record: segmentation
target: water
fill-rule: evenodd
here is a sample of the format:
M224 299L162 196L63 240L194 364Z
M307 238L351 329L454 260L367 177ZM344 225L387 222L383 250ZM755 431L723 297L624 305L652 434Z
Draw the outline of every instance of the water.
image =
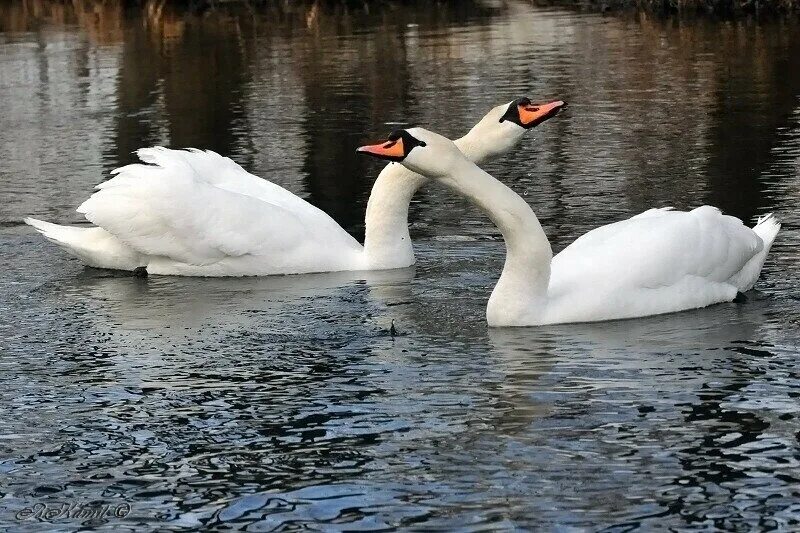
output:
M657 21L629 16L607 17L531 7L527 2L355 6L290 3L250 10L235 3L196 13L149 3L146 12L114 2L65 4L30 0L0 4L0 512L0 525L7 530L248 528L255 531L292 528L465 530L796 529L800 526L800 343L798 294L800 165L800 25L788 22ZM307 198L361 239L366 198L380 164L354 156L355 145L382 138L398 124L421 124L454 137L465 131L491 106L521 96L568 99L572 107L536 130L513 155L486 168L526 198L541 219L556 251L590 229L656 206L690 207L708 202L746 220L773 210L785 224L749 301L655 318L601 324L498 330L485 327L485 302L502 266L503 244L486 217L435 184L418 193L410 213L419 265L403 271L248 279L133 278L83 267L19 222L26 214L64 223L82 223L74 209L113 168L133 160L131 150L151 144L212 148ZM126 517L17 519L26 507L64 504L130 505ZM392 319L401 335L387 333Z

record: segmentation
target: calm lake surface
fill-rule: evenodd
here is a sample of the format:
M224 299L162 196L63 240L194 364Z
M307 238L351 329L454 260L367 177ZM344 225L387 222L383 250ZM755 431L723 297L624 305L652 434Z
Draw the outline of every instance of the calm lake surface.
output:
M800 212L800 23L661 21L631 16L603 16L532 7L528 2L413 3L348 7L285 2L260 9L225 3L216 10L184 11L151 3L137 10L114 3L24 1L0 3L0 530L241 528L254 531L300 528L366 530L659 529L796 530L800 525ZM588 325L488 330L484 307L502 266L505 246L487 217L437 184L419 192L409 215L419 264L403 271L240 279L134 278L82 266L20 222L26 214L64 223L85 224L74 210L114 168L133 161L132 150L148 145L211 148L318 205L361 240L367 195L381 164L355 156L355 146L382 138L398 125L419 124L457 138L494 105L522 96L570 101L570 109L533 131L513 154L486 167L534 206L556 251L591 229L660 205L687 209L707 202L746 220L774 211L784 224L756 289L747 302L646 319ZM130 505L127 517L96 520L17 518L25 507L66 504ZM401 335L393 339L388 332L392 319Z

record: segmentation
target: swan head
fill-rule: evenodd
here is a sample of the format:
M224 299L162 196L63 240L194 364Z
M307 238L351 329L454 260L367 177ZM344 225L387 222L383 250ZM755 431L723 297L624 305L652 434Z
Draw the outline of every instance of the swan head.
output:
M478 145L487 158L492 158L507 153L517 144L527 131L556 115L567 106L566 102L559 100L543 103L533 103L528 97L522 97L505 104L494 107L474 126L466 136L470 144Z
M442 136L422 128L412 128L393 131L385 142L377 144L358 147L357 152L377 158L400 163L412 171L431 178L445 177L457 162L465 159L462 153L452 141Z

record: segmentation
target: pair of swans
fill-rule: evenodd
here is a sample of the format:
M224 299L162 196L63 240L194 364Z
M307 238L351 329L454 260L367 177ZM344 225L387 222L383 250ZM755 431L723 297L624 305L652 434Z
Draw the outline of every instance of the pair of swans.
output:
M134 164L112 170L113 178L97 186L98 191L76 209L96 226L89 228L62 226L27 217L24 221L91 267L132 271L143 266L150 274L197 276L246 276L403 268L414 264L414 253L408 227L408 208L414 193L429 180L399 165L387 165L376 179L367 205L363 246L323 211L276 184L250 174L232 160L209 151L156 148L138 149L137 155L144 164ZM559 111L561 102L535 106L526 97L491 109L456 145L466 157L479 164L511 150L529 130Z
M145 268L153 274L204 276L239 276L401 268L415 263L407 220L409 203L415 191L431 177L454 189L483 209L500 229L508 247L505 267L486 308L489 326L521 326L631 318L696 308L731 300L754 285L780 225L770 214L761 218L753 229L707 205L687 213L655 208L634 217L590 231L554 257L541 225L526 201L475 165L511 150L527 130L556 115L566 104L560 101L537 105L524 98L493 108L468 134L454 142L421 128L396 131L386 143L358 148L363 153L397 163L385 167L376 181L367 205L365 242L362 246L322 211L275 184L249 174L231 160L209 151L145 148L136 152L143 162L114 170L115 177L97 186L99 190L78 208L96 228L67 227L29 218L24 221L90 266L126 270Z

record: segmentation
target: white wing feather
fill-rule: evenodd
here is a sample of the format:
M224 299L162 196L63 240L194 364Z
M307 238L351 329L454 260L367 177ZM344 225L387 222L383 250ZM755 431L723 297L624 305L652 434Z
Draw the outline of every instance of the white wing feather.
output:
M738 290L732 279L763 249L764 243L758 235L735 217L723 215L717 208L703 206L688 212L665 210L650 210L633 218L598 228L582 236L553 258L548 297L553 304L551 312L562 319L576 314L574 321L595 319L614 308L614 316L605 316L606 319L645 315L703 306L732 299Z
M231 258L250 256L274 256L276 265L295 264L297 273L326 266L340 269L360 251L360 245L325 213L279 186L248 173L233 161L212 152L170 150L163 148L148 148L136 152L146 164L133 164L114 170L115 177L98 186L98 190L77 209L90 221L101 227L143 255L160 256L175 262L198 266L211 265L225 259L230 268ZM264 264L264 272L250 273L270 274L269 264ZM237 275L235 266L230 274Z

